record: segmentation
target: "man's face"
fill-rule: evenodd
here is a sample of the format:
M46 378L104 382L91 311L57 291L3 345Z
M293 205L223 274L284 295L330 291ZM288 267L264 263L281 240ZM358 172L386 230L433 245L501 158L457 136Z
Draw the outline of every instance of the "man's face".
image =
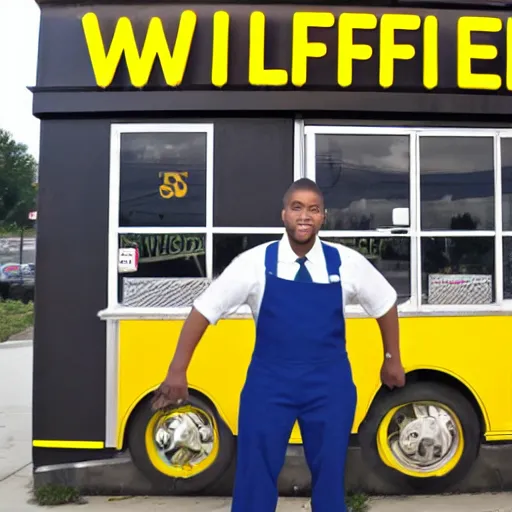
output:
M324 221L324 205L320 196L314 192L305 190L306 191L296 191L291 194L282 212L282 219L289 237L297 243L306 244L314 238L320 229Z

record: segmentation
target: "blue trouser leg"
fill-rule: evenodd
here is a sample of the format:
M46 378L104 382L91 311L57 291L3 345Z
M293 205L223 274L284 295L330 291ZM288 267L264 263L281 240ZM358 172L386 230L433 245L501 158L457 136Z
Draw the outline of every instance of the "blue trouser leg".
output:
M306 390L307 399L299 413L299 421L306 459L312 475L312 512L346 512L345 497L345 465L351 429L353 423L356 401L356 391L351 379L347 379L347 373L342 367L340 372L336 374L337 364L323 373L318 373L309 378Z
M239 416L239 429L237 443L237 463L233 497L232 512L275 512L278 499L277 481L285 459L287 447L293 425L297 416L297 409L292 399L293 387L285 384L284 380L273 375L276 369L254 367L249 371L246 384L241 396Z

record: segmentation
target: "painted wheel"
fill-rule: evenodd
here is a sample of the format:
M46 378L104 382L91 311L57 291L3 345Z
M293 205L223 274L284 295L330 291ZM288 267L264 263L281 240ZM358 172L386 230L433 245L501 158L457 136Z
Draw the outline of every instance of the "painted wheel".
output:
M204 401L191 395L188 405L167 411L152 412L149 401L145 401L136 409L128 434L128 445L134 463L155 486L165 488L177 494L197 493L214 484L223 475L233 459L236 450L234 437L217 413Z
M386 391L376 399L359 430L359 437L364 458L369 461L373 468L380 477L399 486L402 490L426 492L444 490L464 477L477 457L480 444L480 425L478 417L473 407L463 395L448 386L432 382L413 382L398 390Z

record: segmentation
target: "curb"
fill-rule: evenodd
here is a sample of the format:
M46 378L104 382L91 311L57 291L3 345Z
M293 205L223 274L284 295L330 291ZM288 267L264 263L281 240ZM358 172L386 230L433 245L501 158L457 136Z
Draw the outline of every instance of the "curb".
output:
M12 348L19 348L28 347L33 345L33 340L29 339L25 340L19 340L7 341L0 343L0 349L5 348L5 349Z

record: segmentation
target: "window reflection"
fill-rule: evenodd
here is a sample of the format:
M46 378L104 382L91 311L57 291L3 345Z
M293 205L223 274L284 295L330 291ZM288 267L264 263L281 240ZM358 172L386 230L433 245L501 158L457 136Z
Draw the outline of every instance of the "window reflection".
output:
M213 236L213 278L218 277L231 262L234 258L243 252L259 245L268 242L281 239L283 235L277 234L217 234Z
M422 302L426 304L486 304L494 302L494 237L442 237L428 238L421 239L422 253Z
M121 234L119 238L119 248L137 247L139 251L139 260L137 272L119 273L118 278L118 300L126 306L133 307L188 307L192 305L193 301L207 286L205 252L205 234Z
M399 207L409 208L410 136L372 135L317 135L316 140L316 181L324 194L327 212L327 216L324 229L337 230L371 230L381 227L388 227L392 225L392 209Z
M119 248L138 247L139 251L139 263L137 272L125 274L130 277L206 277L205 262L205 234L124 234L119 236Z
M342 244L356 250L367 258L386 278L395 289L398 295L398 302L403 303L410 299L411 295L410 262L410 239L405 237L383 238L330 238L324 238L325 241Z
M120 170L120 226L156 227L157 226L186 227L190 226L199 227L206 226L206 164L207 156L206 143L207 135L203 133L127 133L121 135Z
M420 137L421 228L428 230L494 230L494 154L492 137Z
M505 230L512 230L512 138L501 138L501 156L502 178L502 200L503 228Z
M503 275L504 299L512 299L512 237L503 237L503 260L504 270Z

